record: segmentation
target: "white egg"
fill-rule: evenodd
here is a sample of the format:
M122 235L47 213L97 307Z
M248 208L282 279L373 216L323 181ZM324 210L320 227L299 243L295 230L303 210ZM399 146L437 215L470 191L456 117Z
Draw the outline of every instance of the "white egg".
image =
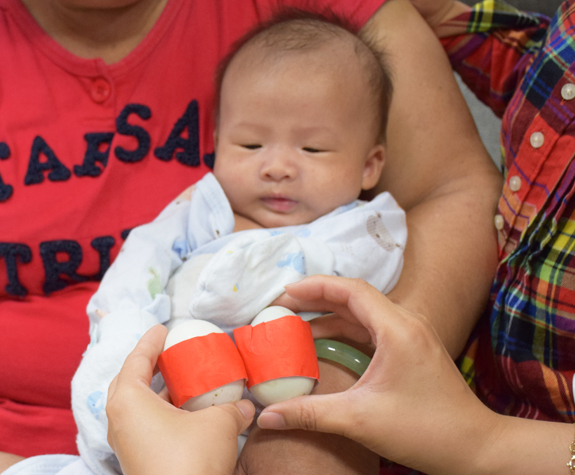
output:
M272 321L283 317L289 315L297 315L292 311L284 307L278 306L272 306L264 309L252 320L251 325L252 327L260 323Z
M241 400L245 384L245 380L241 379L188 399L180 408L190 411L195 411L209 407L214 405L218 405ZM187 320L174 327L168 334L164 346L164 351L176 344L192 338L204 336L213 333L224 333L221 329L212 323L201 320ZM210 371L210 368L205 368L205 371Z
M181 406L181 408L191 412L203 409L212 406L224 404L230 402L236 402L241 400L245 385L245 381L242 379L222 386L213 390L189 399Z
M300 396L309 395L313 389L316 381L315 379L306 377L284 377L263 382L259 384L255 385L250 388L250 392L261 405L266 406Z
M265 406L284 401L298 396L309 395L315 386L316 379L307 377L296 376L279 378L263 382L253 386L249 390L259 403ZM261 311L254 319L251 323L252 327L260 323L278 319L288 315L295 315L295 313L286 308L278 306L271 306Z

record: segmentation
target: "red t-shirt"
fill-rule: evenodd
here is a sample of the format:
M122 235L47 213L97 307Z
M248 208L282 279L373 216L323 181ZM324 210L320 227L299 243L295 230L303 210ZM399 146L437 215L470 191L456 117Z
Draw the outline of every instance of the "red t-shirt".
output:
M25 456L50 453L77 453L75 443L76 430L70 408L70 382L88 341L88 319L84 310L102 275L119 250L128 230L154 218L177 194L204 175L213 161L212 120L213 73L218 62L232 42L283 4L306 8L306 0L170 0L153 29L135 50L117 64L107 65L100 60L83 60L69 53L45 34L18 0L0 0L0 235L0 450ZM309 3L316 9L329 5L335 12L347 16L360 28L385 0L317 0Z

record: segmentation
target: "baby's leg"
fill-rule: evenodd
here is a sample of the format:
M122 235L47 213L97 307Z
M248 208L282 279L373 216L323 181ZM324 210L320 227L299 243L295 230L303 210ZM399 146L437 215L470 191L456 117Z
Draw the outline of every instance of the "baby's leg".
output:
M330 434L304 431L273 431L256 428L251 431L237 464L235 475L314 475L321 474L354 475L377 475L379 471L379 457L364 447L348 439ZM334 363L330 363L320 360L320 374L321 382L314 394L340 392L352 386L358 378L355 374Z

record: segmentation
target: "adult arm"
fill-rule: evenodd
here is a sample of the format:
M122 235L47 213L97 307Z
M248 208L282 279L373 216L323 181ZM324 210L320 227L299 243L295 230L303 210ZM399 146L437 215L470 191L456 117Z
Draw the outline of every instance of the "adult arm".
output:
M396 305L364 281L324 276L315 276L287 287L287 292L294 305L310 311L334 311L348 323L363 328L376 349L370 365L358 383L346 392L324 396L306 396L270 406L263 411L258 420L259 425L268 429L302 429L341 434L362 444L384 457L428 474L511 475L566 474L568 470L565 465L571 458L569 447L574 435L573 425L529 420L496 414L481 403L466 384L431 324L424 316L410 312Z
M394 78L394 91L387 136L387 157L384 173L376 191L390 191L407 212L408 234L404 268L398 284L388 295L393 301L409 310L423 313L429 318L452 357L458 356L487 299L497 260L496 238L493 220L501 186L501 177L482 144L472 118L456 83L445 53L429 28L408 0L389 0L363 28L388 54Z

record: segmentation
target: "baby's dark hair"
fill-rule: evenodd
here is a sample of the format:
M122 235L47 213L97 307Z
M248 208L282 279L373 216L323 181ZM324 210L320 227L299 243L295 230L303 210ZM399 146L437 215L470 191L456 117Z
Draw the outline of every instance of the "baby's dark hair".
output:
M219 63L215 78L215 118L219 115L219 104L222 85L226 71L238 53L246 46L259 46L268 50L268 54L273 55L283 52L313 50L336 38L344 38L344 35L350 34L355 42L354 48L361 65L369 77L368 82L373 93L376 118L379 122L377 142L382 144L385 140L385 134L393 89L390 70L385 53L368 38L357 33L355 28L348 22L331 11L322 14L312 13L298 9L290 8L281 10L271 20L261 23L234 43L228 53Z

